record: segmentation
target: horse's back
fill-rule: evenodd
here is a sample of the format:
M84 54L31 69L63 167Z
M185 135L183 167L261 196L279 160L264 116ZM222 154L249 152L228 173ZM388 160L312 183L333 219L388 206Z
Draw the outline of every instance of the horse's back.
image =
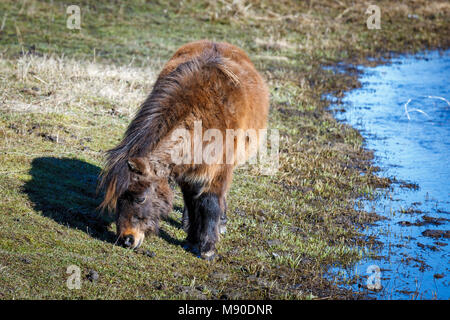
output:
M236 87L229 81L217 83L214 78L209 78L213 80L205 81L202 88L199 88L199 95L209 88L220 86L222 97L216 101L215 105L208 107L213 111L211 108L222 109L221 112L224 118L222 123L211 123L212 118L204 117L203 125L220 129L261 129L266 127L267 117L269 105L269 93L268 88L264 80L255 68L247 54L240 48L225 42L214 42L206 40L200 40L183 45L178 49L172 57L166 64L159 76L164 78L182 64L199 57L209 52L214 52L222 58L224 63L231 74L235 75L240 85ZM222 126L226 123L226 128Z
M245 63L249 63L253 66L247 54L243 50L238 47L228 43L224 42L214 42L207 40L199 40L197 41L191 42L184 45L179 48L165 65L161 73L163 76L171 72L179 65L194 58L199 56L206 51L213 49L213 48L219 52L221 56L231 60L236 63L240 64Z

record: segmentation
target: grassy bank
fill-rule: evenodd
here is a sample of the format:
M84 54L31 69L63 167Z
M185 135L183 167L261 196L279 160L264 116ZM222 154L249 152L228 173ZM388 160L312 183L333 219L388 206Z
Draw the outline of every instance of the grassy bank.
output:
M369 30L366 25L368 3L356 1L189 1L131 1L125 5L118 1L76 1L81 10L81 30L71 30L66 27L66 8L73 2L25 1L1 1L0 9L0 298L174 299L179 298L275 298L279 299L356 298L361 296L339 288L324 277L330 265L348 266L370 252L377 241L360 237L360 230L366 223L376 220L376 215L355 209L358 199L374 196L376 188L388 186L390 182L376 177L376 168L371 166L371 153L363 148L363 140L357 131L336 121L327 109L326 93L341 97L343 92L359 86L355 64L377 64L394 53L449 46L450 6L444 1L376 1L381 10L381 30ZM260 176L250 169L237 170L229 196L229 230L217 249L221 259L211 263L199 259L181 248L185 235L180 226L182 199L178 192L174 210L163 224L160 236L147 238L142 250L133 252L114 245L114 225L112 218L94 210L100 201L95 195L97 176L101 168L103 152L119 141L133 113L149 92L162 65L181 44L202 38L233 43L245 49L269 82L271 93L270 127L280 130L280 169L274 176ZM69 265L80 266L83 278L80 290L69 290L66 285ZM323 67L339 64L347 72L337 73ZM87 277L90 271L98 273L98 280Z

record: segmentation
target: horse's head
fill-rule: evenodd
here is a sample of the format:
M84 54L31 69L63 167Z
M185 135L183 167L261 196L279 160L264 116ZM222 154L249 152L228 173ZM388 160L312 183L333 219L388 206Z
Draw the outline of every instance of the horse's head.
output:
M140 157L127 159L127 172L126 176L129 181L123 181L124 185L129 185L119 196L115 207L117 216L116 224L119 241L126 247L134 249L139 247L142 243L146 233L157 233L159 228L159 218L162 216L167 216L172 207L172 201L173 195L168 183L167 175L161 168L157 168L157 164L152 164L145 158ZM120 179L113 182L119 183Z

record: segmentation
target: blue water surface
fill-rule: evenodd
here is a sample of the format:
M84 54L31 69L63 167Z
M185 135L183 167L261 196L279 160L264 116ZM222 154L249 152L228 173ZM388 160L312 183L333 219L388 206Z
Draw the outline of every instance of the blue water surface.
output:
M344 107L345 112L336 112L336 117L358 129L365 138L365 147L374 150L375 164L381 168L378 175L394 179L393 189L380 191L378 199L364 202L364 209L388 218L368 228L365 232L367 236L374 235L385 245L376 254L378 258L364 260L347 270L340 270L340 277L362 276L361 280L351 286L355 290L367 290L367 284L373 284L368 294L381 299L450 299L450 245L449 240L450 198L450 50L403 56L393 59L392 63L371 68L361 67L362 75L360 79L362 87L346 94L341 104L332 106L332 110L340 110ZM431 230L439 230L435 237L429 236ZM369 266L379 267L375 276ZM380 286L372 287L378 278Z

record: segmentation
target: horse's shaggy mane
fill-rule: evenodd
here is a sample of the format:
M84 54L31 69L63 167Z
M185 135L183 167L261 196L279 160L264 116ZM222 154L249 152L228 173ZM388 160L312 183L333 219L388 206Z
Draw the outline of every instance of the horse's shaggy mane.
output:
M240 84L237 76L227 67L228 59L220 55L215 44L213 42L211 47L192 59L179 65L167 75L158 77L151 93L140 107L126 131L123 140L114 148L106 152L106 161L102 172L98 190L105 192L104 200L99 207L103 210L107 208L112 211L116 210L117 200L129 187L130 174L127 162L130 157L139 157L148 155L167 134L181 121L189 114L196 102L195 91L199 84L208 83L212 73L219 73L235 85Z

